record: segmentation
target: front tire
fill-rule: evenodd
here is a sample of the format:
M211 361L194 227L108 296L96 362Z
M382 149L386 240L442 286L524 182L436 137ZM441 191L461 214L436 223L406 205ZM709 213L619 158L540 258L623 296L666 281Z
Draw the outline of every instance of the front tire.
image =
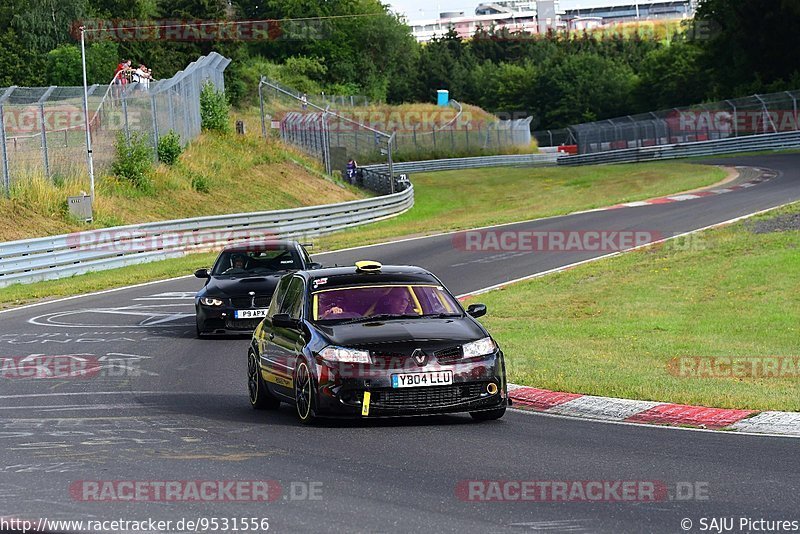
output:
M199 312L196 311L196 336L198 339L202 338L204 333L199 316Z
M261 375L256 353L252 349L248 351L248 390L250 402L253 409L260 410L274 410L278 409L280 405L280 401L271 395Z
M506 407L496 409L476 412L470 412L470 416L477 421L483 421L496 420L502 418L506 411Z
M314 411L316 399L313 378L306 362L301 360L295 369L294 386L296 412L301 423L308 425L313 423L315 418Z

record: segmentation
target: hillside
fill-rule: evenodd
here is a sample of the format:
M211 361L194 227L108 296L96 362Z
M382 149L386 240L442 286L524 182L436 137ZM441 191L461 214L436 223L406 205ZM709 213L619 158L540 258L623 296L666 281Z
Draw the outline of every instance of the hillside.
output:
M220 214L279 209L352 200L362 197L364 193L349 186L326 179L312 160L275 140L265 141L257 136L258 129L250 127L246 136L204 133L187 147L178 164L172 167L159 166L153 174L153 191L144 193L110 176L101 176L97 182L94 224L86 225L71 219L66 212L65 198L88 189L86 181L68 179L54 183L41 179L21 179L14 188L11 199L0 199L0 241L4 241L44 236L102 227L152 221Z

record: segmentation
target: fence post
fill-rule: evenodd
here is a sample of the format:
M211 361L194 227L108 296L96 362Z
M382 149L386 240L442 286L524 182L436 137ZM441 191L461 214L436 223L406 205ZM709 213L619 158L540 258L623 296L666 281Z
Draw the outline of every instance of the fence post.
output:
M153 143L155 158L156 163L159 161L158 154L159 134L157 116L157 109L155 95L151 95L151 113L152 117L153 137Z
M43 164L44 162L45 173L48 179L51 177L50 171L48 153L47 139L46 134L46 129L44 115L44 104L40 102L40 120L41 126L42 146Z
M127 108L127 104L126 89L124 84L122 87L122 101L123 119L124 121L123 128L127 143L130 143L130 135L128 117Z
M793 107L793 118L795 126L795 130L796 130L800 129L800 126L798 126L797 105L797 100L793 94L787 90L786 93L791 99L792 97Z
M6 137L4 115L5 106L0 102L0 143L2 146L2 153L3 163L2 167L4 188L6 197L10 197L10 181Z
M393 145L393 141L395 137L395 133L391 133L393 134L388 138L387 148L388 169L390 181L390 193L393 194L395 193L395 184L393 168L393 161L392 157Z
M450 129L451 133L451 150L455 151L454 129L454 128L451 127Z
M465 135L466 143L466 147L468 151L469 149L469 127L468 125L464 125Z
M263 75L260 79L258 87L259 101L260 108L262 136L265 140L267 137L267 133L266 128L265 117L262 88L263 82Z

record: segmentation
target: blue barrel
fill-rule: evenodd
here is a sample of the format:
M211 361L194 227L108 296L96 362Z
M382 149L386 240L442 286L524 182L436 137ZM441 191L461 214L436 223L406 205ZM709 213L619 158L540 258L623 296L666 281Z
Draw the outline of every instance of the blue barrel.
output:
M437 90L437 106L448 106L449 102L449 90Z

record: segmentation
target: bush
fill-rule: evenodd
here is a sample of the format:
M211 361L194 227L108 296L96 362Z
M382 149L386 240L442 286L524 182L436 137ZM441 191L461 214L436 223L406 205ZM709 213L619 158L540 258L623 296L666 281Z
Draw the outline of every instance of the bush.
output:
M160 162L170 166L177 162L179 157L183 150L180 137L175 131L171 130L168 133L160 138L158 144L158 157Z
M215 86L210 82L206 82L201 91L200 102L201 126L203 130L207 130L223 132L229 132L231 128L229 118L230 105L224 93L216 90Z
M118 132L115 147L115 157L112 163L111 170L114 175L129 182L140 190L149 190L153 187L150 175L153 165L151 148L144 133L135 131L130 133L130 140L126 139L124 132Z
M209 193L211 188L211 182L207 176L198 172L190 171L189 175L191 179L191 185L193 190L200 193Z

